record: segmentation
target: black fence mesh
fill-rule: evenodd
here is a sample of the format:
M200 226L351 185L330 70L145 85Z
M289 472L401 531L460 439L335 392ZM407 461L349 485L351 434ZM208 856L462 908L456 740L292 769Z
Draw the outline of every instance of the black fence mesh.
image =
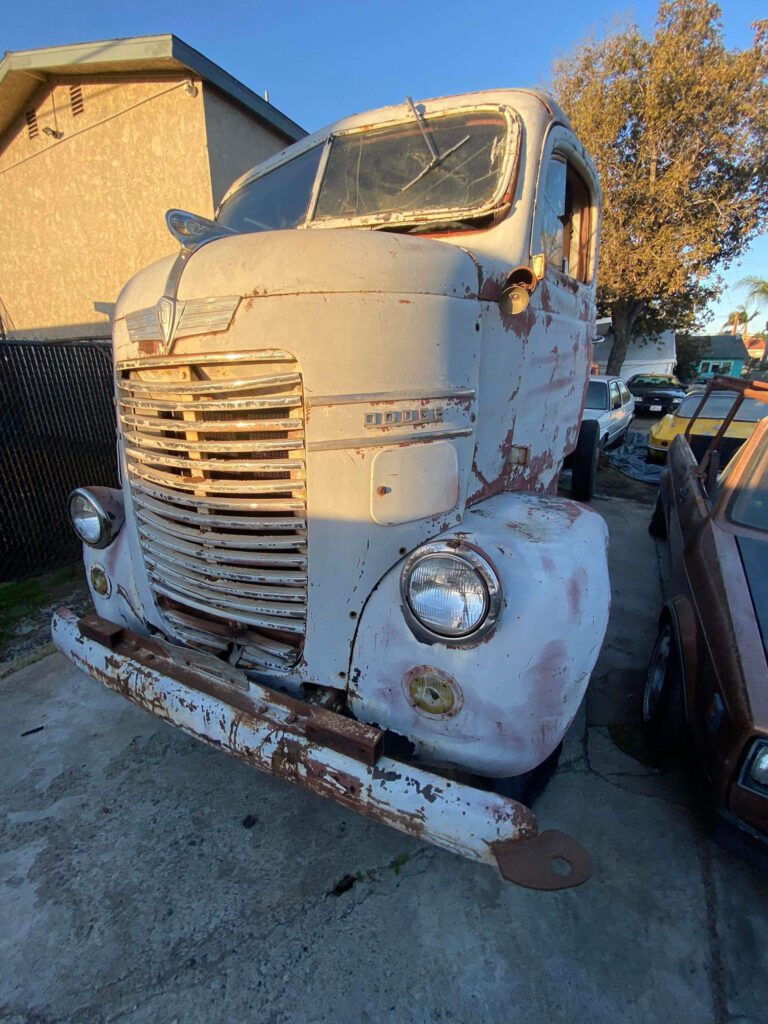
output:
M0 344L0 456L3 474L0 489L0 581L15 580L79 560L81 547L69 524L66 507L68 494L77 486L98 485L117 487L116 438L110 344L99 342L4 342Z

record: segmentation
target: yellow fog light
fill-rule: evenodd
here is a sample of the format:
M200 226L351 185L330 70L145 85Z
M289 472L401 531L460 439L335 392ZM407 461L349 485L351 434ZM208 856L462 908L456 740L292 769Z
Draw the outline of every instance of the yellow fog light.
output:
M457 683L450 677L439 670L429 666L417 666L408 671L403 680L404 688L410 704L419 710L433 716L453 716L461 709L462 703L461 691Z
M90 574L90 581L93 591L97 594L103 597L108 598L111 592L111 583L105 571L100 565L96 564L91 567Z

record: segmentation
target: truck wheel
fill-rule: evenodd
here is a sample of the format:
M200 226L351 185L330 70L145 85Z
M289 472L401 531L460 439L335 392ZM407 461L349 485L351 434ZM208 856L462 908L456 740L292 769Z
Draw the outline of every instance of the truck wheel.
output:
M572 470L571 493L574 499L586 502L593 498L600 446L599 427L597 420L587 420L582 422L580 429L576 448L572 454Z
M685 742L686 726L681 662L674 630L671 622L667 617L660 626L648 666L643 696L643 721L650 740L661 750L670 754L679 753Z
M648 528L650 535L656 538L663 540L667 539L667 526L663 507L661 501L660 493L657 497L652 516Z
M543 792L557 769L562 748L562 741L549 756L538 766L519 776L493 780L493 788L498 794L508 798L513 799L530 807Z

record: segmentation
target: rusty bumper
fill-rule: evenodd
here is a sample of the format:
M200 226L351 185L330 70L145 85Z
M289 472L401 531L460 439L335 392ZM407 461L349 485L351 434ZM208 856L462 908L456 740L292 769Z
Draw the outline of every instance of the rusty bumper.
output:
M551 890L583 884L591 873L590 857L573 838L557 831L539 832L535 816L525 805L392 759L381 754L383 733L377 728L303 702L253 682L220 662L141 636L92 614L81 620L70 610L62 607L53 617L52 632L55 646L79 668L146 710L265 772L287 778L346 807L457 854L498 866L504 878L529 888Z

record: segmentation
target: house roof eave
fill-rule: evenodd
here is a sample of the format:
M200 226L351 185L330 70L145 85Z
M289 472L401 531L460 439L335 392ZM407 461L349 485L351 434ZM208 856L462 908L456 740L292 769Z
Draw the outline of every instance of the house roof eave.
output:
M164 34L66 45L33 50L6 52L0 64L0 137L23 110L43 83L62 78L110 74L191 73L214 87L291 142L305 137L306 131L280 111L202 54L172 34Z

